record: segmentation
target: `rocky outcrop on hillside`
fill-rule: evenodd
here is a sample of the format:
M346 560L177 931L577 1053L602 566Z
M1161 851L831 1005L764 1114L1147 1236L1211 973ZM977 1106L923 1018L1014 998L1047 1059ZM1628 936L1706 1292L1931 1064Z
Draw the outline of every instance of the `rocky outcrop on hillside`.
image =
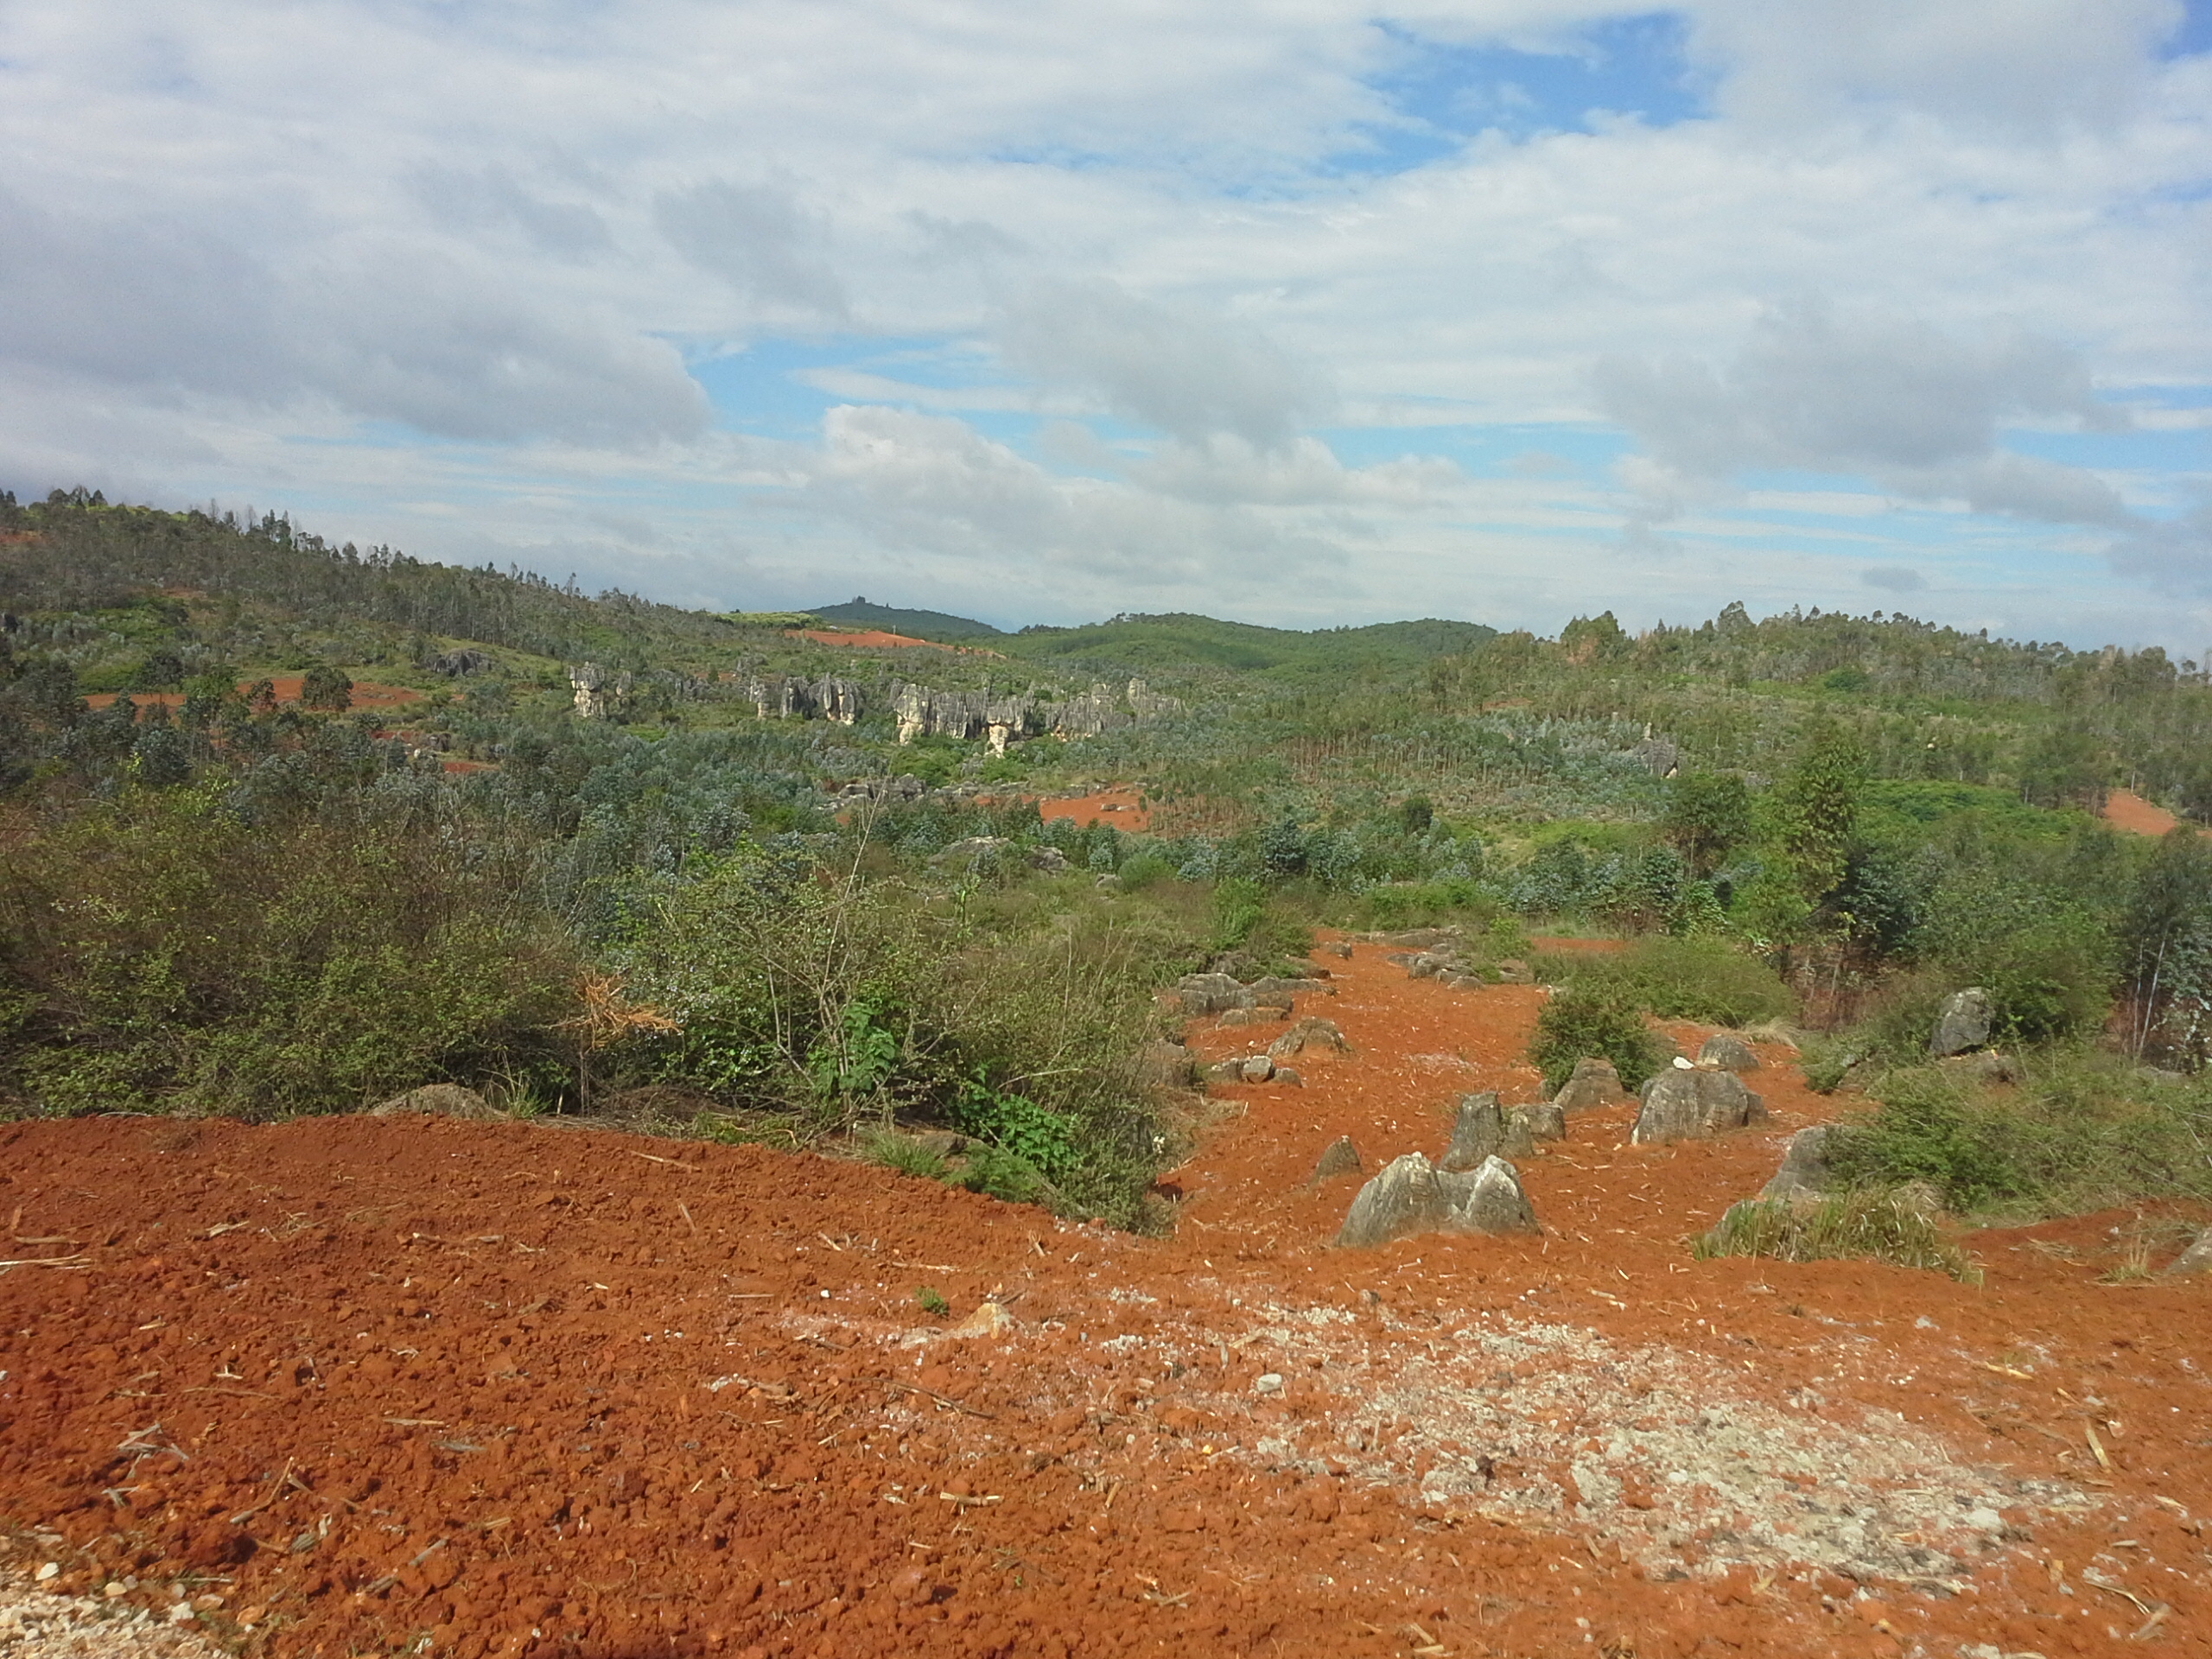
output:
M828 675L813 681L779 676L755 677L747 686L746 696L753 703L759 718L820 718L849 727L855 724L862 711L861 690L857 683Z
M1031 695L997 694L987 688L980 691L945 691L900 682L893 688L893 709L900 744L931 735L988 741L993 753L1003 753L1009 742L1039 735L1073 738L1096 735L1167 715L1182 707L1177 699L1151 692L1143 680L1133 679L1119 691L1103 683L1058 702Z

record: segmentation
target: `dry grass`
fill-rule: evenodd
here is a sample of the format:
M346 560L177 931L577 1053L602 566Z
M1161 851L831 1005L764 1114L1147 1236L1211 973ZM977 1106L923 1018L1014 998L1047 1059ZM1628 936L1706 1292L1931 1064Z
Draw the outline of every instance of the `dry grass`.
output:
M1867 1259L1942 1272L1962 1283L1980 1284L1982 1272L1916 1207L1891 1192L1853 1192L1802 1205L1785 1200L1750 1200L1732 1205L1716 1225L1696 1241L1693 1250L1700 1260L1724 1255L1746 1255L1797 1262L1839 1259Z

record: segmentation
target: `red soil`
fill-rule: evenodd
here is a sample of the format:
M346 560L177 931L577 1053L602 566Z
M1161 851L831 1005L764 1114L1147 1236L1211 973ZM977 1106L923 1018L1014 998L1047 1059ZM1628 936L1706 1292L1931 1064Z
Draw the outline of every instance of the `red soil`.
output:
M960 653L997 657L1001 654L984 648L948 645L878 630L845 631L797 630L794 635L830 646L875 649L919 647Z
M1693 1261L1681 1241L1767 1178L1787 1132L1839 1110L1766 1046L1770 1128L1668 1148L1625 1147L1626 1105L1577 1116L1568 1141L1519 1162L1545 1237L1418 1237L1372 1251L1327 1248L1357 1181L1301 1185L1323 1147L1350 1134L1368 1161L1441 1145L1458 1092L1538 1088L1519 1056L1543 992L1412 982L1364 944L1306 1010L1338 1021L1352 1052L1299 1057L1307 1083L1221 1090L1215 1128L1166 1185L1184 1194L1176 1237L1143 1241L849 1162L517 1124L345 1117L263 1127L119 1118L0 1128L0 1205L26 1266L0 1273L0 1518L60 1535L32 1548L73 1592L129 1575L155 1604L188 1572L227 1599L210 1623L283 1655L428 1649L478 1655L1491 1654L1941 1656L1973 1643L2049 1656L2132 1651L2146 1616L2099 1580L2171 1610L2150 1633L2170 1651L2205 1652L2212 1427L2204 1285L2094 1282L2119 1258L2111 1216L1972 1236L1986 1287L1882 1265ZM1867 1467L1777 1463L1780 1554L1764 1563L1710 1488L1645 1467L1609 1503L1589 1470L1611 1437L1726 1435L1730 1420L1859 1447ZM1787 1560L1797 1522L1882 1529L1864 1494L1894 1450L1920 1448L1919 1474L1879 1502L1939 1510L1910 1540L1961 1559L1921 1577L1851 1579ZM1942 1491L2005 1476L2056 1482L2087 1500L2063 1515L2025 1496L1970 1548ZM1217 1058L1281 1029L1199 1024L1193 1048ZM952 1305L943 1319L917 1306L925 1286Z
M1150 828L1150 813L1141 791L1133 787L1112 787L1076 798L1039 801L1039 817L1047 822L1065 818L1085 828L1103 822L1126 831L1141 833Z
M2161 836L2177 826L2181 821L2177 816L2126 790L2113 790L2107 795L2103 810L2103 817L2119 829L2146 836Z
M426 694L413 689L390 686L366 681L354 681L350 696L352 709L387 709L422 701ZM120 695L128 695L140 711L157 702L175 710L186 700L182 692L97 693L84 699L90 709L100 709L111 705ZM271 683L278 702L297 702L302 690L303 675L274 677ZM250 689L252 682L240 681L237 688L242 694Z

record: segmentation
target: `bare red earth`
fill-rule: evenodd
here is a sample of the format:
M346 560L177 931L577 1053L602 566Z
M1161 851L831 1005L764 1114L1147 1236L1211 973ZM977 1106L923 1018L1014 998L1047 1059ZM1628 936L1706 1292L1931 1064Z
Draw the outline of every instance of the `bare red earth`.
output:
M948 645L879 630L838 631L821 630L797 630L795 635L830 646L869 649L887 649L918 647L962 653L996 657L1001 654L985 648Z
M2107 794L2101 815L2117 828L2139 835L2159 837L2177 826L2181 821L2175 815L2127 790L2113 790Z
M2112 1215L1972 1236L1983 1287L1898 1268L1692 1259L1683 1241L1767 1179L1787 1132L1839 1110L1767 1047L1771 1128L1666 1148L1626 1147L1627 1105L1577 1116L1568 1141L1520 1161L1542 1238L1416 1237L1374 1251L1329 1248L1358 1178L1304 1184L1322 1147L1349 1134L1372 1169L1402 1150L1440 1151L1453 1097L1478 1086L1529 1099L1539 1081L1519 1058L1542 991L1414 982L1364 944L1306 1008L1342 1026L1351 1052L1299 1056L1306 1083L1228 1088L1198 1152L1167 1183L1183 1195L1176 1237L1130 1238L849 1162L532 1126L346 1116L269 1127L130 1119L27 1122L0 1128L0 1202L22 1266L0 1273L0 1510L79 1592L111 1579L162 1606L180 1574L226 1598L215 1630L279 1654L643 1655L1857 1655L2205 1652L2212 1357L2202 1285L2096 1282L2122 1259ZM2023 1502L1970 1549L1939 1518L1923 1540L1954 1562L1920 1579L1812 1569L1787 1559L1796 1522L1860 1525L1836 1510L1861 1471L1786 1467L1781 1556L1753 1561L1742 1518L1647 1467L1611 1503L1586 1483L1609 1436L1700 1433L1727 1417L1932 1449L1929 1483L2041 1480L2074 1507ZM1454 1442L1392 1388L1448 1372L1491 1424ZM1198 1026L1192 1041L1208 1058L1246 1052L1281 1027ZM1655 1365L1696 1380L1692 1393L1637 1382Z
M1046 822L1065 818L1084 828L1103 823L1127 831L1141 833L1149 829L1150 813L1141 792L1134 787L1114 787L1070 798L1041 800L1038 803L1039 817Z
M365 681L354 681L350 694L350 706L356 709L388 709L422 701L426 694L419 690ZM92 709L111 706L119 695L128 695L140 710L158 702L175 710L186 700L182 692L134 692L127 694L101 693L87 696L85 701ZM273 692L279 702L297 702L302 692L303 676L292 675L272 678ZM251 682L240 682L237 689L242 693L250 689Z

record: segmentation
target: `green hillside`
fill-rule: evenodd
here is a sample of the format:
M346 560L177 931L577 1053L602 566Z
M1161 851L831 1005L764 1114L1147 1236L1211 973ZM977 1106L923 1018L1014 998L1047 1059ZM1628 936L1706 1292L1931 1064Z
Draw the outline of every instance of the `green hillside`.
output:
M1629 1076L1653 1063L1646 1018L1794 1021L1816 1084L1848 1077L1872 1102L1839 1152L1862 1185L1927 1180L1955 1206L2039 1209L2212 1196L2212 837L2119 836L2095 813L2124 785L2199 821L2212 817L2212 683L2160 653L1995 640L1900 616L1745 613L1629 635L1610 614L1568 620L1554 639L1438 619L1300 632L1175 613L1002 633L959 618L855 601L821 620L991 648L851 650L793 637L786 613L710 613L327 542L290 523L111 505L79 491L0 513L0 1115L346 1111L429 1080L467 1082L512 1111L586 1114L657 1131L836 1146L1128 1226L1165 1222L1150 1184L1189 1126L1138 1061L1164 1026L1154 996L1186 971L1294 971L1313 926L1458 928L1461 991L1529 957L1529 931L1611 931L1627 950L1537 963L1558 997L1540 1065L1604 1052ZM2018 1085L1926 1064L1938 1009L1961 987L1980 988ZM1147 829L1043 818L1037 802L1113 782L1143 794ZM895 1136L952 1126L982 1148L954 1167ZM902 744L893 698L903 681L947 719ZM984 709L1030 700L1002 754L987 744Z
M957 642L1001 638L1001 631L985 623L932 610L904 608L872 603L861 597L840 604L812 607L810 613L823 621L862 629L874 629L932 641Z

